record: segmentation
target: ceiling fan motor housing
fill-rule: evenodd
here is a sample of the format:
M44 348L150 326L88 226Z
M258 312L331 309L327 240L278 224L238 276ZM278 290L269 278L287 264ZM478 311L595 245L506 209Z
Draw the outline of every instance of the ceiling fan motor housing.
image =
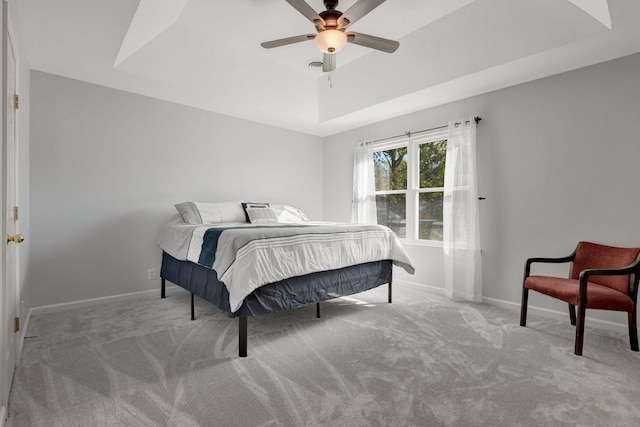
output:
M329 10L334 10L338 5L339 1L337 0L324 0L324 4L326 9Z
M337 29L338 25L338 20L343 14L342 12L335 10L327 10L318 14L325 22L325 26L323 27L316 26L317 31L320 32L327 29Z

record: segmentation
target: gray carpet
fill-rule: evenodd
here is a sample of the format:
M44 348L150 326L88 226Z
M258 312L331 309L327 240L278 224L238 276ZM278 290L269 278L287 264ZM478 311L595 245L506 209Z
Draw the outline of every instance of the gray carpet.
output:
M315 307L249 319L249 358L237 358L237 323L205 301L196 299L197 321L189 321L189 297L185 292L160 299L121 302L32 317L21 363L17 368L10 397L8 426L409 426L603 426L640 426L640 354L630 351L627 335L587 328L583 358L573 356L573 328L568 324L530 316L528 328L518 327L518 314L483 304L454 303L425 289L395 285L393 304L386 304L386 286L349 298L323 303L323 319L315 319Z

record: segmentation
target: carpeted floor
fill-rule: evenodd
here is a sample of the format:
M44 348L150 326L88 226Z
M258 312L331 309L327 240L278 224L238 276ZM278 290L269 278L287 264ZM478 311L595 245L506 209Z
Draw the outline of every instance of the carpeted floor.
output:
M315 306L249 319L249 358L237 358L237 319L230 319L206 301L196 299L196 321L189 321L189 295L183 292L164 299L128 301L32 317L21 362L16 371L9 402L8 427L67 426L424 426L625 426L640 425L640 354L630 351L627 335L587 328L583 358L572 355L574 330L567 321L562 323L530 316L527 329L518 326L518 314L487 305L452 302L423 288L395 285L393 304L386 304L386 286L348 298L323 303L322 319L315 319Z

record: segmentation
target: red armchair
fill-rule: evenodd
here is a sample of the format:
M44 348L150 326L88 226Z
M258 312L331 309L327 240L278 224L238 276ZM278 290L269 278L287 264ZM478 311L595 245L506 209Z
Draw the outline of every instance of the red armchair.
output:
M585 312L587 308L607 310L624 311L628 313L628 322L631 350L639 351L636 316L636 306L640 273L640 248L620 248L581 241L572 255L560 258L531 258L526 260L523 281L520 326L526 326L528 291L533 290L568 303L571 324L576 326L575 355L582 355ZM565 263L572 262L569 278L561 278L545 276L530 276L531 263ZM576 318L576 305L578 309Z

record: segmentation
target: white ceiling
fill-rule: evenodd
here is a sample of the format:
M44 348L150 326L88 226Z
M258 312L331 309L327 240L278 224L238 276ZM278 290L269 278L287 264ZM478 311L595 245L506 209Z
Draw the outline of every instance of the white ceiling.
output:
M323 58L312 41L267 50L260 47L260 42L315 32L311 22L282 0L23 0L17 2L19 21L29 63L33 69L310 134L325 136L396 116L640 51L640 0L388 0L349 28L353 31L398 40L401 47L391 55L349 43L337 56L337 69L330 75L308 67L309 61ZM324 10L322 0L307 0L317 12ZM346 11L356 0L343 0L337 9Z

